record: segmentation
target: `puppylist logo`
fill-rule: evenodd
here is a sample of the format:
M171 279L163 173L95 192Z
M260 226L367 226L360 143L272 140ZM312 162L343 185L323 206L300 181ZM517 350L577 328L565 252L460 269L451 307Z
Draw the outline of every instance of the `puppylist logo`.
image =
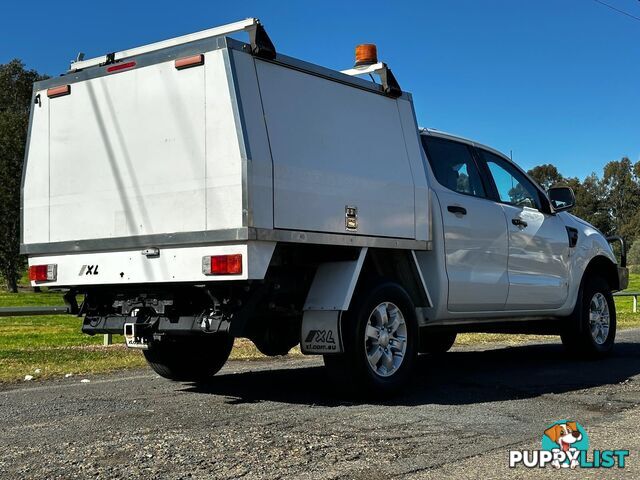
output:
M595 450L589 451L589 438L585 429L576 421L560 420L547 427L544 431L540 450L510 450L509 455L509 468L515 468L521 465L527 468L542 468L550 465L557 469L564 468L574 469L579 468L624 468L630 450Z

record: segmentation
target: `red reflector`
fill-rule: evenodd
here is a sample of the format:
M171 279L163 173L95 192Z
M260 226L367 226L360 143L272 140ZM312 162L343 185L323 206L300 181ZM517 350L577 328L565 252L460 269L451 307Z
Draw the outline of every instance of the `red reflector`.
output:
M61 85L63 86L59 86L51 88L47 90L47 96L50 98L54 98L67 95L70 94L71 89L69 85Z
M242 254L233 254L231 255L223 255L203 257L203 273L207 275L237 275L242 274Z
M29 277L30 281L42 282L45 281L55 281L57 278L57 265L53 264L47 265L34 265L29 267Z
M136 66L136 62L132 61L133 62L129 62L117 64L107 67L107 72L110 72L109 73L123 70L131 68Z
M191 67L203 65L204 63L204 54L199 54L195 55L178 59L175 60L175 68L179 70Z

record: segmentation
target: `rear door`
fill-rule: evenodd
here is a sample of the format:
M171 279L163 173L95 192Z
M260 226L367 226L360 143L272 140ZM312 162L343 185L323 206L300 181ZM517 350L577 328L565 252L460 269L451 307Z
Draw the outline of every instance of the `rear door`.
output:
M50 131L49 160L50 212L50 242L201 231L240 227L242 223L242 174L237 134L227 76L221 50L205 53L204 65L178 70L173 61L147 65L142 60L129 62L130 69L109 71L109 67L96 67L96 77L70 84L70 94L49 99Z
M438 183L432 186L439 200L442 218L448 282L448 310L454 312L498 311L503 309L508 295L508 278L507 271L508 245L506 220L502 207L489 198L488 186L482 179L471 149L467 144L431 136L422 136L423 142L430 164Z
M506 306L506 310L543 310L559 308L566 300L568 293L569 259L569 248L568 237L565 225L559 217L545 212L544 204L545 200L538 188L515 166L505 159L486 150L480 150L480 156L484 161L495 187L495 193L505 212L509 233L509 293Z

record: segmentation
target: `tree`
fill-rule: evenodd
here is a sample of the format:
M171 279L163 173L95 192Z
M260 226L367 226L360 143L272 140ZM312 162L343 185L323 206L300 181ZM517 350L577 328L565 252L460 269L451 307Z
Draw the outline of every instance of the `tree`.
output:
M545 164L543 165L537 166L527 172L545 191L554 185L562 183L564 179L555 166L551 164Z
M640 242L635 241L627 253L627 262L631 272L634 273L640 273Z
M606 203L612 223L612 229L613 233L623 236L627 239L631 240L637 236L637 232L632 227L632 219L635 217L640 206L640 185L638 182L638 178L635 173L637 170L628 158L624 157L619 161L611 161L605 165L602 183Z
M605 235L611 235L613 230L613 225L607 205L606 197L602 183L595 173L591 173L582 183L576 178L570 178L565 180L566 185L571 187L574 191L576 198L576 206L572 213L590 223Z
M20 189L22 169L31 102L32 82L46 78L33 70L26 70L23 63L17 59L0 65L0 275L4 278L8 291L17 292L17 283L23 262L19 254L20 200Z

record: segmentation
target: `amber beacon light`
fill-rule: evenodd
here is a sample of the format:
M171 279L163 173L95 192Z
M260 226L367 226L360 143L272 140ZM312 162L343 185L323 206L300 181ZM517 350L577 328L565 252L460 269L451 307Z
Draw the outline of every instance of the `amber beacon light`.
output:
M355 65L356 67L363 66L371 65L377 63L377 48L375 44L361 44L356 46L355 51L355 56L356 60Z

